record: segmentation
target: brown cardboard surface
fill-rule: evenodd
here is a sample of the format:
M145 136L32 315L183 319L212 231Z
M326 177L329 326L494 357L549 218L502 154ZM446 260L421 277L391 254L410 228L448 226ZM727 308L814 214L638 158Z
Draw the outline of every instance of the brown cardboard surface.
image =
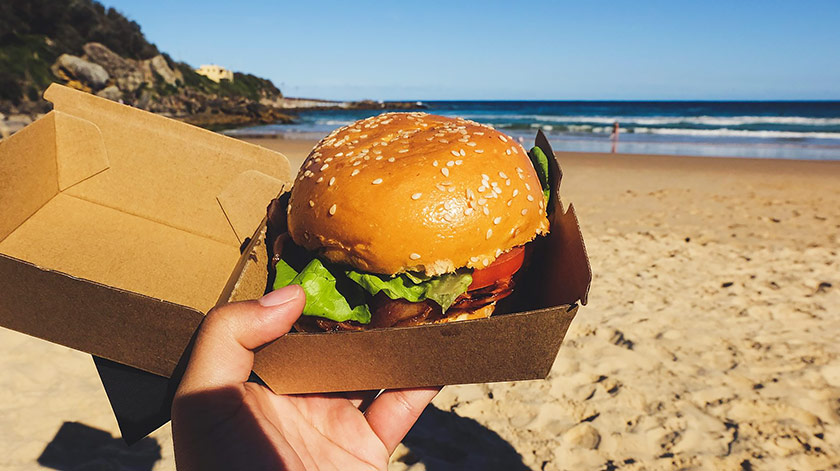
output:
M0 241L0 253L81 278L168 301L206 312L213 306L239 256L238 245L234 247L75 197L62 192L48 202L4 240Z
M0 142L0 200L2 215L0 219L0 241L7 236L58 192L54 114L49 114L19 131L14 139L5 139Z
M43 269L0 254L0 271L3 279L0 288L3 296L0 305L0 325L18 331L75 349L125 363L128 359L136 367L155 374L168 377L172 374L195 330L203 318L202 312L186 309L181 306L68 276L58 272Z
M240 242L236 232L257 228L264 214L250 208L264 208L266 199L279 193L291 179L288 163L281 154L61 86L52 85L44 95L55 104L55 110L0 144L0 256L0 325L160 375L170 375L197 324L196 318L214 305L238 259ZM236 197L224 198L232 187Z
M520 380L544 378L548 375L562 340L577 310L577 306L566 306L525 313L492 316L487 319L403 328L322 334L300 333L288 334L257 352L254 370L276 393L301 393L363 390Z

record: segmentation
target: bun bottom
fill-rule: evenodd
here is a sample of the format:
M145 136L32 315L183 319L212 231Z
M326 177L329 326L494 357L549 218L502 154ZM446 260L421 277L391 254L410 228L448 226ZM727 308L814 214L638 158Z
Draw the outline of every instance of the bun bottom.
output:
M454 322L466 320L487 318L491 316L494 311L496 302L494 302L473 311L459 312L454 315L435 320L432 323L436 324Z

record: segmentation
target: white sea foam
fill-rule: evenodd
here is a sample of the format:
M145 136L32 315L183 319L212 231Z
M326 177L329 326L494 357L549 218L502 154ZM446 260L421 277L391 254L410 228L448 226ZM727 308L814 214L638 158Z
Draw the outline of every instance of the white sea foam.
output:
M474 114L471 118L482 121L500 122L523 121L568 124L586 123L611 125L615 122L647 126L684 124L683 125L725 126L759 125L765 124L808 126L840 126L840 118L824 118L797 116L671 116L583 115L496 114Z
M702 136L714 137L721 136L764 138L787 139L836 139L840 140L840 133L836 132L803 132L760 130L742 130L722 128L720 129L696 129L674 128L654 128L636 127L631 129L633 133L640 133L670 135L679 135Z

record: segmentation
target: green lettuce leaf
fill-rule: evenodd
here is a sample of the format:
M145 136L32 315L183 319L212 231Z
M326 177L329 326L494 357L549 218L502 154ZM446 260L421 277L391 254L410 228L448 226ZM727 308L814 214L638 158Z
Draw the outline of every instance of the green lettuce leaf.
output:
M359 272L352 270L347 270L345 275L374 296L381 291L392 299L405 299L412 302L416 302L429 299L439 304L444 312L450 307L457 297L464 293L472 282L472 275L466 270L434 277L428 277L418 274L405 273L395 277Z
M347 277L355 282L365 290L373 295L375 295L382 291L392 299L397 299L402 298L412 302L420 301L425 293L425 287L416 283L408 277L398 276L393 278L367 273L359 272L352 270L347 270L345 273Z
M466 292L469 286L472 282L472 274L467 272L461 273L456 272L452 274L447 274L431 279L424 283L426 287L425 297L439 304L444 312L453 304L457 297Z
M298 273L282 259L276 265L277 275L275 279L274 290L288 285L296 284L302 287L306 295L306 303L303 311L304 315L321 317L340 322L351 320L364 324L370 323L371 314L358 287L352 284L344 284L339 291L339 280L323 264L319 259L315 258Z
M548 174L548 159L544 152L539 147L535 146L529 152L529 156L540 180L547 208L548 206L551 192L550 190Z

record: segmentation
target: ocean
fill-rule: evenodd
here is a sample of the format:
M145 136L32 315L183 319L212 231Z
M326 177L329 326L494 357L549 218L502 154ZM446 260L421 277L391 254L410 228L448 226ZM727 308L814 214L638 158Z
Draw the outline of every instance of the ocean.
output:
M719 102L705 101L692 102L684 101L424 101L422 111L449 116L459 116L490 125L522 140L526 145L531 142L537 129L542 129L549 138L555 150L597 152L610 152L612 148L611 134L615 123L619 122L619 135L616 151L622 153L771 158L817 160L840 160L840 101ZM336 128L379 112L367 110L313 110L299 112L297 124L256 126L229 131L233 135L277 134L286 138L319 139Z

